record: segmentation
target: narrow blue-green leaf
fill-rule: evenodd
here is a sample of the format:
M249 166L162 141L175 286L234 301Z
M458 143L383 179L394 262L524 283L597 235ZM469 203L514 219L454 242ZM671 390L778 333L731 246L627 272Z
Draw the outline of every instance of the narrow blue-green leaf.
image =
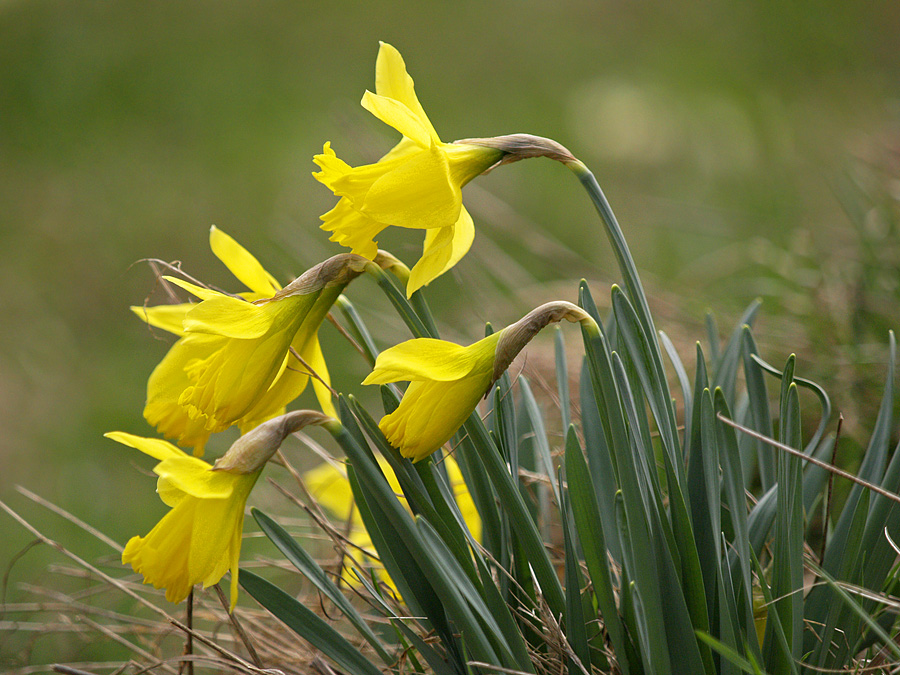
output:
M791 656L791 647L788 643L770 587L766 580L766 575L754 553L752 557L753 566L765 603L767 613L763 655L769 665L767 667L776 674L789 672L793 675L798 675L797 664ZM772 665L777 660L785 670L776 670ZM749 639L753 639L752 632Z
M800 460L786 453L780 453L776 462L776 477L779 488L773 547L773 560L771 578L772 593L776 599L774 607L779 615L782 627L791 650L789 655L778 654L771 668L779 673L788 666L783 660L797 661L802 654L803 606L803 531L802 476L800 468ZM782 381L780 437L781 442L795 448L801 447L799 399L797 385L792 382L794 359L793 354L787 361ZM774 622L767 622L767 641L771 641Z
M574 171L587 191L600 216L623 276L624 283L631 301L637 309L637 313L646 334L655 336L656 332L643 288L634 262L620 226L605 195L595 177L582 162L571 162L566 165ZM662 360L657 344L655 362L661 365Z
M703 424L703 408L704 392L708 390L709 384L704 355L699 341L696 345L696 369L693 396L693 408L690 413L691 421L691 434L686 439L688 451L688 498L696 546L705 588L709 616L715 616L716 581L718 564L719 532L713 525L712 514L717 505L710 504L705 467L709 462L705 457L707 449L703 442L703 429L709 423Z
M746 659L733 649L710 635L701 631L696 631L697 637L707 644L721 656L744 672L753 675L767 675L756 664Z
M389 444L377 424L365 408L351 394L348 398L349 406L362 425L370 439L375 443L384 458L392 468L410 507L414 513L424 513L440 529L446 540L452 544L454 552L458 559L464 561L470 557L464 528L452 512L445 508L439 513L419 473L410 461L400 456L399 452Z
M598 325L602 325L603 321L599 313L599 311L593 298L589 287L585 279L581 279L579 285L579 304L595 321Z
M651 480L646 463L646 453L636 446L637 438L631 435L627 446L617 450L619 473L624 499L627 533L623 535L622 545L632 547L630 574L641 594L646 612L640 617L651 644L647 647L655 656L656 662L651 668L651 672L704 672L696 641L691 634L687 643L674 637L681 631L692 630L691 624L671 555L675 546L670 544L672 534L661 508L661 496L657 483ZM613 352L612 361L616 382L631 429L635 428L637 413L623 365L617 354ZM686 660L690 665L688 670L683 670L678 666ZM667 611L664 622L663 607ZM669 658L662 659L664 652Z
M773 438L773 428L769 406L768 395L760 363L751 357L759 353L749 326L744 325L742 340L742 353L747 392L749 400L750 428L769 438ZM764 490L768 490L775 482L775 461L772 447L759 440L755 440L757 453L760 481ZM782 373L778 372L779 378Z
M246 570L241 570L239 581L241 586L263 606L292 630L344 669L358 675L382 675L381 671L367 659L333 628L318 616L295 599L268 581Z
M555 340L554 344L555 350L555 363L557 383L557 387L560 404L559 406L562 419L562 428L564 435L569 426L571 417L570 412L570 398L568 372L564 341L561 327L557 325L555 331Z
M817 574L825 579L825 580L838 596L852 611L856 616L868 626L881 640L884 648L888 650L893 654L895 659L900 659L900 648L895 641L872 617L868 611L857 602L851 596L839 583L824 570L813 565L813 567Z
M591 654L586 626L592 617L584 615L581 594L583 585L577 541L572 513L572 508L568 498L568 493L563 493L560 503L560 513L564 541L565 563L564 571L566 595L565 632L567 640L584 668L590 670ZM573 453L581 454L582 450L578 441L574 426L570 426L566 439L566 454ZM573 665L569 672L576 672L577 668ZM559 482L563 482L561 476Z
M373 648L386 665L392 665L395 659L389 655L376 635L356 609L310 555L281 526L260 510L253 508L251 513L261 529L272 542L299 571L317 587L346 617Z
M804 648L813 652L809 662L824 668L844 664L850 655L853 648L847 635L849 629L856 628L858 621L848 621L850 610L842 603L836 601L836 591L830 585L818 585L810 592L807 602L807 615L813 634L807 637ZM856 507L847 538L847 549L855 553L842 560L836 577L850 583L859 583L865 554L862 544L866 523L871 493L864 491Z
M519 377L520 393L526 415L533 430L533 436L532 441L534 446L536 459L539 460L538 469L547 476L553 493L556 504L560 503L559 487L555 478L555 470L540 408L525 377Z
M503 531L497 505L497 498L483 465L467 433L463 431L455 434L450 444L455 448L454 455L482 523L482 544L489 555L495 559L500 559L503 543Z
M607 444L602 420L594 393L589 366L585 357L582 367L580 381L580 393L582 429L585 441L585 453L587 460L587 467L599 509L600 521L606 532L616 532L614 499L617 488L616 475L610 450ZM611 556L618 561L622 560L617 536L612 536L605 541Z
M857 474L859 478L877 484L881 484L889 449L893 423L894 384L896 357L896 341L893 332L889 332L889 358L884 391L879 412L872 435L859 470ZM845 555L845 542L856 504L859 500L861 492L866 489L857 484L853 486L844 508L833 532L827 548L823 566L829 574L834 575L838 566Z
M684 430L683 435L684 441L682 445L682 454L686 456L691 432L691 424L692 396L691 384L683 363L674 345L668 336L663 330L659 332L660 339L674 369L682 392L684 415Z
M432 627L446 639L452 639L444 611L428 580L405 545L401 541L397 542L396 534L376 501L367 499L353 466L348 464L347 469L348 479L361 520L383 565L413 616L421 617L427 629Z
M750 554L750 539L747 515L747 501L744 489L744 480L735 430L730 426L717 419L716 426L723 485L730 509L729 513L734 534L734 538L729 556L733 563L727 573L738 572L735 576L740 580L740 599L743 609L743 615L733 617L738 625L744 625L748 631L753 625L752 584ZM714 402L716 415L720 414L730 419L730 413L722 391L717 388Z
M501 507L507 511L510 521L510 526L515 532L532 567L551 611L558 616L564 612L564 596L561 585L546 550L542 539L518 488L518 481L513 478L504 464L495 444L491 439L476 410L469 418L464 426L472 441L471 447L479 457L493 486L497 493Z
M432 313L429 307L424 292L424 288L414 292L409 300L409 302L424 325L431 337L436 338L440 338Z
M398 500L375 462L357 446L353 438L342 429L329 429L346 453L359 477L359 483L366 498L377 504L382 509L387 521L394 530L396 538L395 545L400 541L407 549L454 621L468 624L470 611L459 595L459 589L447 576L446 571L432 556L419 530ZM464 636L476 658L491 663L498 663L497 657L482 631L471 631Z
M722 557L720 534L722 530L721 523L721 490L719 480L719 452L713 401L709 389L705 389L702 394L701 401L701 414L700 427L704 483L706 499L710 512L710 523L716 562L720 561Z
M464 640L476 658L509 668L516 668L526 664L517 663L502 632L484 602L479 591L456 562L442 539L428 521L421 517L416 519L416 526L424 553L428 558L427 566L433 570L433 586L453 619Z
M484 601L490 613L498 622L500 629L515 657L520 669L532 672L533 665L530 659L527 646L519 628L510 610L510 604L506 602L495 584L492 576L484 560L480 556L475 558L479 575L483 582L484 594ZM505 576L506 572L499 572Z
M686 605L692 629L708 630L710 623L704 581L693 529L684 497L667 455L663 453L663 462L665 467L668 490L668 500L671 518L671 526L675 546L672 552L673 563L678 566L677 571L680 588L673 590ZM707 646L701 643L697 643L706 673L715 673L713 657ZM681 638L688 639L685 633Z
M778 488L777 484L765 492L752 508L748 517L748 525L750 546L757 556L761 555L763 548L771 530L777 512L778 496Z
M616 658L624 675L630 672L623 630L617 608L607 553L607 546L604 531L606 525L602 518L586 461L579 447L566 444L565 461L568 492L577 535L594 590L604 625L610 638ZM615 505L612 500L613 517Z
M677 431L677 423L668 386L660 359L659 364L654 361L654 344L658 353L654 332L650 334L643 332L637 315L627 298L617 286L612 286L612 303L621 338L625 345L655 419L664 447L674 467L680 484L684 487L685 477Z
M741 338L744 326L751 326L761 304L760 300L756 299L748 307L738 321L725 348L715 363L713 378L713 387L721 387L730 406L735 404L735 385L738 368L741 358Z
M344 428L353 438L362 450L368 452L371 457L374 458L372 451L367 442L365 437L344 396L338 396L338 408L340 421Z
M368 599L386 617L391 618L391 625L411 643L432 669L436 675L458 675L463 672L459 662L449 660L443 656L435 649L424 641L411 629L406 625L406 621L410 621L409 617L398 615L394 608L383 599L383 589L377 586L377 582L374 578L374 572L370 578L355 568L351 570L354 576L369 594ZM451 654L456 650L453 642L442 642L442 646ZM420 667L416 672L422 672Z
M518 475L519 460L518 455L518 434L516 421L515 404L512 393L511 381L508 373L504 373L499 380L487 398L490 404L489 414L486 423L490 423L503 455L509 464L514 475Z
M819 384L806 378L794 377L793 380L798 386L806 388L813 392L819 400L822 409L820 421L814 434L804 450L808 454L818 447L827 430L832 414L832 406L829 395ZM762 359L757 352L752 352L751 359L759 366L770 374L780 379L783 377L783 373ZM772 436L769 432L765 435Z

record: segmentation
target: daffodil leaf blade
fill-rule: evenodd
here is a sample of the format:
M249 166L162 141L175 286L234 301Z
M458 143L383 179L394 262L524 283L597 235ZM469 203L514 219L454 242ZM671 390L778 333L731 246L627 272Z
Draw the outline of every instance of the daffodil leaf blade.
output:
M239 578L241 586L265 608L297 634L334 661L338 665L350 672L362 675L381 675L381 671L332 627L304 605L270 582L246 570L242 570Z
M297 542L287 531L262 511L255 508L250 511L264 533L295 567L344 613L346 617L373 648L386 665L390 665L395 661L387 652L381 642L357 610L316 562Z

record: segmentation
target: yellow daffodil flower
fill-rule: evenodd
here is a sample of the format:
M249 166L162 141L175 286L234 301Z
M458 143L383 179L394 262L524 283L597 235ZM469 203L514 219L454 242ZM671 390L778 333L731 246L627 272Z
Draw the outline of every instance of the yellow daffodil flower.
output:
M129 564L144 577L144 582L166 590L166 599L174 603L184 600L195 584L202 583L205 588L218 582L227 571L231 571L231 610L237 599L238 571L245 503L266 462L278 448L287 435L308 424L319 424L331 418L313 411L296 411L268 421L241 437L214 466L189 455L166 441L117 432L105 434L108 438L141 451L160 461L153 470L159 476L157 491L162 501L171 509L145 537L135 536L129 540L122 554L122 564Z
M336 518L348 523L350 529L346 534L348 540L359 549L370 552L374 551L371 538L364 526L359 512L354 502L353 496L344 466L336 463L325 462L303 474L304 483L316 501ZM476 541L481 540L482 524L473 500L469 493L459 468L454 459L448 455L443 459L451 486L463 519ZM404 503L399 482L387 461L378 456L378 462L392 489ZM379 576L393 587L392 582L382 567L377 569ZM344 579L349 583L356 583L354 575L347 573Z
M212 227L210 234L211 248L235 276L251 290L236 297L209 290L176 278L165 277L198 297L202 302L146 308L136 307L132 310L151 324L181 336L150 376L144 416L160 432L186 446L192 446L200 457L209 435L237 423L243 432L283 412L286 405L302 393L310 377L307 366L316 373L312 384L324 412L334 414L327 371L316 331L347 282L362 271L366 260L354 255L337 256L308 271L283 290L250 253L221 231Z
M407 287L408 295L435 279L456 264L469 249L475 235L471 217L462 205L461 190L464 185L502 159L505 151L481 144L442 143L413 91L414 84L398 51L389 44L381 43L376 63L376 93L366 92L362 100L363 107L403 135L402 140L376 164L352 167L338 158L328 142L314 160L322 171L312 174L341 198L336 206L322 217L322 228L332 233L331 240L351 248L353 253L372 259L377 249L375 238L385 227L394 226L426 230L422 259L412 268Z
M450 438L469 416L486 392L493 379L496 348L502 333L498 332L467 347L436 339L422 338L406 341L379 354L373 371L362 384L384 384L403 380L411 381L397 409L380 420L379 427L387 439L405 457L418 461L434 452Z
M563 319L594 324L593 319L577 306L561 301L542 305L514 324L467 347L436 339L420 338L407 341L386 350L378 355L373 371L362 384L383 384L409 380L409 386L396 410L382 418L379 427L389 442L404 456L416 462L431 454L449 440L474 410L478 402L526 344L546 325Z

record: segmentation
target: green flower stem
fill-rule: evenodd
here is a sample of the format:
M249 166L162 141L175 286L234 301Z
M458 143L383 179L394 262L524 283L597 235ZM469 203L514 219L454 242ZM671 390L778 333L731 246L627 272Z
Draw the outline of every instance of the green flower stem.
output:
M438 333L433 317L422 290L416 290L409 299L410 303L423 323L431 331L431 337L440 338ZM404 288L408 286L410 271L405 265L397 261L387 269L398 278Z
M565 163L576 175L588 193L604 224L624 279L625 286L632 301L636 306L639 318L648 336L652 336L656 333L644 291L633 259L620 226L605 195L592 172L579 160Z
M412 333L415 338L428 337L435 337L413 308L405 296L397 287L384 270L374 263L366 265L366 272L375 279L395 308Z
M565 163L576 175L587 191L604 224L606 231L624 278L624 284L634 308L639 323L645 334L650 353L653 369L659 382L666 381L660 346L655 327L641 282L633 259L620 226L605 195L592 172L579 159ZM670 433L663 432L663 436L671 438L673 443L678 444L677 424L670 396L665 396L665 409L662 413L666 419L657 419L659 425L666 424ZM673 461L679 454L679 449L674 446L668 450ZM647 392L648 399L651 393Z
M361 348L364 351L365 357L371 366L374 366L379 351L375 345L370 333L358 313L352 302L345 295L340 295L336 300L335 305L340 311L349 324L351 332Z

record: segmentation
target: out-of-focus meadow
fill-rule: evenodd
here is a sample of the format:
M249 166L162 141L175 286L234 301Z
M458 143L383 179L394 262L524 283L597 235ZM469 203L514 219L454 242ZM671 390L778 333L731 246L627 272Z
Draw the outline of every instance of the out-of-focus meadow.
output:
M397 138L357 105L365 88L373 88L377 40L389 41L403 53L424 107L444 140L518 132L550 136L566 145L595 171L623 225L660 322L689 361L709 307L725 332L754 297L765 299L757 335L762 351L776 364L796 350L799 375L820 378L853 428L871 429L886 354L887 328L900 326L900 252L897 204L900 187L900 4L894 2L634 2L585 0L468 2L78 2L5 0L0 12L0 497L87 558L109 551L14 491L20 484L67 509L119 541L146 531L164 510L127 449L101 437L108 429L153 434L141 417L146 379L168 344L129 313L156 289L146 257L180 260L193 276L233 289L233 280L207 249L208 228L213 223L249 247L282 282L340 249L316 228L335 198L311 177L312 157L327 139L352 164L376 160ZM450 336L466 340L479 336L486 319L502 325L551 295L573 300L581 275L595 282L595 297L604 298L617 275L594 213L576 181L559 165L543 160L507 166L473 183L464 193L479 232L470 256L428 290ZM369 281L361 278L349 290L382 345L407 336ZM326 325L322 338L340 390L357 391L364 362ZM0 572L33 538L0 513ZM16 583L36 579L50 552L31 549L11 568L8 598L17 597ZM411 264L421 243L416 233L400 232L381 241Z

